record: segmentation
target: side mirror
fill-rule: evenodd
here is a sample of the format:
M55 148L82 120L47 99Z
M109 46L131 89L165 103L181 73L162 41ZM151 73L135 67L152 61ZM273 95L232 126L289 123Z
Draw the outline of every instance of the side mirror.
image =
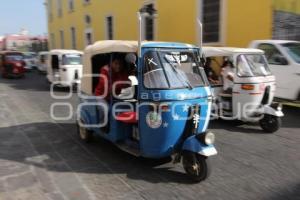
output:
M287 60L284 56L280 55L276 55L275 57L274 55L274 59L275 63L278 63L280 65L288 65L288 61Z

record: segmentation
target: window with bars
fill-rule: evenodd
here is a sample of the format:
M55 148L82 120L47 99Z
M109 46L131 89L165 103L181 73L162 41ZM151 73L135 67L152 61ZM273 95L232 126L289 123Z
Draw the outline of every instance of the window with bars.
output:
M91 0L83 0L83 4L86 5L91 3Z
M300 20L300 15L292 13L281 11L274 11L273 14L273 39L288 40L300 40L300 24L298 23Z
M93 37L92 30L86 30L85 35L85 41L86 45L91 45L93 42Z
M48 20L51 22L53 19L53 13L52 8L53 10L52 1L53 0L48 0L47 7L48 16Z
M57 13L58 17L62 17L62 0L57 0Z
M109 40L113 40L114 38L113 22L113 16L109 16L107 17L106 18L106 23L107 39Z
M72 49L76 49L77 48L76 39L76 29L73 27L71 27L71 35Z
M85 15L84 19L86 26L90 26L92 21L92 19L90 15Z
M70 12L74 11L74 0L69 0L69 10Z
M60 48L63 49L64 49L64 32L62 29L60 32L60 40L61 44L60 42Z
M55 34L53 33L50 34L51 44L51 48L53 49L57 48L56 47Z
M206 43L213 43L220 42L220 32L221 4L220 0L201 0L201 11L203 27L203 42Z

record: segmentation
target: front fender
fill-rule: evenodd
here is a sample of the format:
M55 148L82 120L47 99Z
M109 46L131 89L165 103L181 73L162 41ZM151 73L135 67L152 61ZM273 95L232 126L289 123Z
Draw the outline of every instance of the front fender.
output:
M275 116L279 117L283 117L284 115L281 109L274 109L273 107L269 106L267 106L267 105L263 107L263 113L266 114Z
M197 136L192 136L188 138L187 138L184 143L182 149L183 150L194 152L207 157L212 156L217 154L217 151L214 145L206 145L200 142L196 137Z

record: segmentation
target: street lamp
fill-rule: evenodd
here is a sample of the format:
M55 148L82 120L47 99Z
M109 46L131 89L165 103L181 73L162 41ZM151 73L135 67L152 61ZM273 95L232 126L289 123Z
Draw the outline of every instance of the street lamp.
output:
M139 13L140 13L145 16L148 17L156 17L157 13L157 10L150 6L146 6L142 7L139 11Z

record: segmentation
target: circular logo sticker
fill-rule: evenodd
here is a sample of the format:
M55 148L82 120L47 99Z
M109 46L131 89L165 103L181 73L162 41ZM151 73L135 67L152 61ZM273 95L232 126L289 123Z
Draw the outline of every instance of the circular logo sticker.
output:
M146 117L146 121L148 126L154 129L159 128L162 124L162 119L160 114L156 112L149 112Z

